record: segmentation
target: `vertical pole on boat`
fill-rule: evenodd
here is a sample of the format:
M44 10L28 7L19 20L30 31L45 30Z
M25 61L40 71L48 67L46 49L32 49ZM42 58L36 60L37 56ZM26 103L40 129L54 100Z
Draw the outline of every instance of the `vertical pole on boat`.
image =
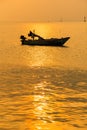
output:
M35 35L35 30L33 30L33 32ZM34 35L33 36L33 41L34 39Z

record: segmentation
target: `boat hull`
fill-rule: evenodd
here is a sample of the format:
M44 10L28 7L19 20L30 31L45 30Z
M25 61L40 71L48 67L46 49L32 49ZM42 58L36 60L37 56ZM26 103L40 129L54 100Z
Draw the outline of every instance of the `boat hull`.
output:
M46 39L40 40L42 39L38 40L25 40L27 39L21 40L22 45L26 45L37 46L63 46L65 43L66 42L70 39L70 37L67 37L58 39L56 38Z

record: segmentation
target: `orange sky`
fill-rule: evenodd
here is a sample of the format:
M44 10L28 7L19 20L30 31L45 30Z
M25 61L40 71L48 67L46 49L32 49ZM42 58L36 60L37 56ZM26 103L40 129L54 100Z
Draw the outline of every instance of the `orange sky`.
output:
M87 17L87 0L0 0L0 21L60 21L58 20L63 19L65 21L79 21L83 20L84 15L85 16Z

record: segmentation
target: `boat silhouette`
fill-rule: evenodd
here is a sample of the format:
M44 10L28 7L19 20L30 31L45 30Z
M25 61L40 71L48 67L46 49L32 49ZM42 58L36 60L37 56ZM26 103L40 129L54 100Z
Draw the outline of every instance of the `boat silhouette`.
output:
M36 34L31 31L30 31L28 35L28 36L32 38L33 39L28 39L23 35L20 36L21 41L22 45L29 45L36 46L34 45L41 46L62 46L71 38L69 37L59 38L55 38L45 39L40 36ZM36 36L38 39L35 39Z

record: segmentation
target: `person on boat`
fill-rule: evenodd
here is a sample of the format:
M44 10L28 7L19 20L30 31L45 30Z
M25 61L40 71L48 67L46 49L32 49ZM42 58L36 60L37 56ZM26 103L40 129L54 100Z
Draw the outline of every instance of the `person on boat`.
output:
M28 36L32 36L30 37L34 40L35 37L38 37L39 40L43 40L45 39L40 36L36 34L31 31L30 32L28 35Z
M33 34L32 31L30 31L31 32L27 35L32 37L31 38L34 40L35 36L34 32Z

